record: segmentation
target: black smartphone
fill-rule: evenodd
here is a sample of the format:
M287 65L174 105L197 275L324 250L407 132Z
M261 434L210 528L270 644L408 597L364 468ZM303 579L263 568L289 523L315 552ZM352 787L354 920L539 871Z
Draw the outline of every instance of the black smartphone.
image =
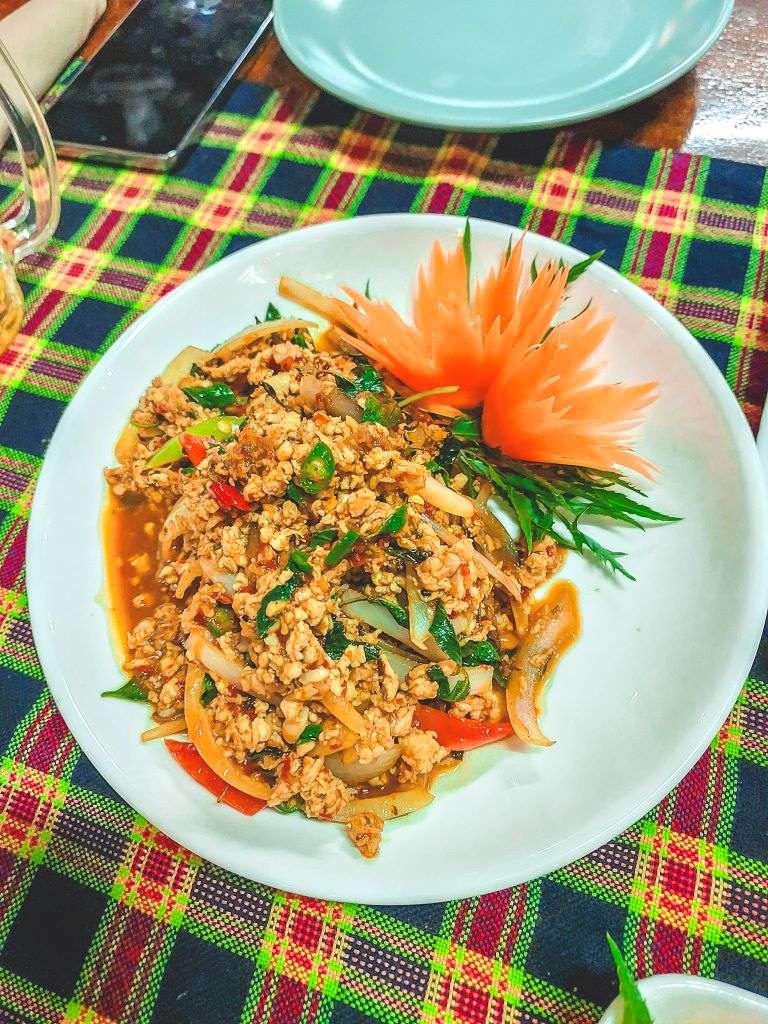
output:
M272 20L271 0L142 0L47 113L47 120L60 155L161 170L170 168L196 135L206 114Z

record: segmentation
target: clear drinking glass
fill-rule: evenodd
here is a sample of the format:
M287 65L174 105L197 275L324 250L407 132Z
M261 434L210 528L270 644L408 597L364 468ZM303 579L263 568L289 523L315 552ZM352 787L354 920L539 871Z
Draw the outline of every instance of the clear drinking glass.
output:
M0 109L5 115L21 162L24 190L24 201L17 213L0 226L0 354L17 334L23 315L23 298L15 273L16 263L44 244L57 228L60 212L60 195L54 146L41 109L5 46L0 41Z

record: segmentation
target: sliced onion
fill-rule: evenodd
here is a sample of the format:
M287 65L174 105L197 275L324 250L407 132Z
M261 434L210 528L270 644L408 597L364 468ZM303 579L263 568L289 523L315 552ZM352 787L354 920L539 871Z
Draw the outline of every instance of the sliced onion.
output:
M320 379L313 375L307 374L302 376L299 385L299 398L302 405L305 409L312 411L316 410L319 406L319 397L321 393L321 384Z
M189 508L186 500L183 496L174 505L167 516L159 532L159 551L161 561L168 561L170 557L172 544L179 537L183 535L186 529L185 519L189 512Z
M114 452L116 460L122 465L127 464L130 458L140 441L139 433L136 427L129 423L124 429L114 447Z
M479 496L476 502L478 512L486 532L500 543L502 557L511 561L517 561L519 556L516 542L521 533L520 527L512 508L506 501L492 493L484 499Z
M507 574L474 546L468 537L469 542L472 549L472 557L475 564L498 581L517 602L521 597L521 590L518 581ZM422 519L430 526L439 538L449 545L455 545L457 538L451 532L435 522L428 515L422 515Z
M368 724L361 714L344 698L336 695L329 691L322 697L322 702L327 711L339 720L346 727L358 735L364 735L368 730Z
M535 611L528 633L517 654L515 667L507 685L506 696L509 719L518 737L525 742L536 745L549 746L554 742L544 735L538 723L539 707L543 689L559 658L575 639L579 630L579 614L575 591L572 585L561 583L554 585Z
M422 651L425 649L425 641L428 635L433 616L426 602L421 598L417 584L412 571L408 566L405 579L408 602L409 628L410 639L413 646Z
M208 716L201 702L204 680L204 675L200 667L191 663L188 667L185 681L184 708L189 738L204 761L224 782L243 792L266 801L270 797L271 788L266 782L256 776L247 775L234 760L226 755L224 749L214 736Z
M342 726L341 729L341 734L331 741L327 742L320 740L316 742L312 750L312 757L326 757L336 753L347 749L355 744L359 739L358 734Z
M364 783L390 770L400 758L399 746L395 745L370 762L364 764L359 762L345 763L341 753L336 753L325 759L325 764L334 775L346 784L354 786Z
M508 716L505 691L494 685L491 688L488 695L493 701L493 707L489 710L487 718L491 722L498 722L508 720Z
M335 821L345 822L354 815L367 812L372 813L385 821L393 818L407 815L428 806L433 800L432 795L423 786L416 786L401 791L349 801L336 816Z
M491 690L493 674L493 667L489 665L477 665L464 670L470 683L469 695L476 695L486 693ZM449 682L453 685L462 678L462 674L458 674L449 678Z
M464 518L468 518L475 514L476 510L474 503L467 497L447 486L427 473L425 481L418 493L423 497L426 502L449 514Z
M408 629L398 624L387 610L382 606L357 595L361 599L343 600L344 612L373 628L379 630L404 645L419 652L430 660L439 661L444 659L445 655L430 635L426 636L423 649L416 648L411 640L410 633ZM355 592L347 591L347 597Z
M220 360L225 362L257 340L274 335L293 334L296 330L313 328L317 326L315 323L300 319L284 319L265 322L254 327L250 327L229 339L216 349L211 352L206 352L204 360L198 361L201 366L212 360Z
M218 568L212 559L200 559L200 566L204 574L209 581L219 585L231 596L235 593L236 574L224 572Z
M288 372L283 371L273 374L261 382L268 384L275 393L278 399L284 399L289 395L291 379Z
M419 662L415 659L410 658L400 652L388 647L382 647L381 652L394 673L401 682L405 682L409 673Z
M458 768L461 762L453 758L447 758L433 766L426 777L424 783L426 788L431 792L434 785L441 776L451 772Z
M242 666L226 657L222 650L201 630L195 629L190 633L186 643L186 649L191 658L200 664L215 677L219 678L228 683L239 685L244 670Z
M194 581L203 575L202 569L198 561L193 561L188 563L180 573L178 583L175 592L175 596L180 600Z
M517 580L506 573L484 554L476 549L474 549L473 558L477 565L483 569L506 589L515 600L520 601L522 594L520 586Z
M343 392L339 387L334 386L325 399L325 403L326 409L331 415L341 417L350 417L358 422L362 422L363 411L359 405L348 395Z
M186 730L186 721L184 717L180 717L160 724L141 733L140 738L142 742L148 742L157 739L185 732Z
M311 287L289 277L284 276L279 279L278 288L279 295L292 301L327 320L330 324L335 325L340 323L348 327L352 327L353 321L347 311L351 311L347 303L342 300L324 295Z
M343 610L348 614L374 629L377 629L401 643L411 646L409 630L397 623L388 610L381 605L368 600L363 595L351 590L346 592L342 600Z
M177 385L185 377L189 375L193 364L199 363L210 356L210 352L191 346L187 346L167 365L160 378L163 383L169 385Z

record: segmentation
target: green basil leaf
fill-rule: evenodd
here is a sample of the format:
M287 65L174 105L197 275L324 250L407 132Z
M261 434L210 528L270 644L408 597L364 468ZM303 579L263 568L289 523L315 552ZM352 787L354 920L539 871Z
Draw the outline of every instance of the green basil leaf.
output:
M302 804L299 801L292 799L274 806L271 809L281 814L291 814L303 810Z
M236 403L236 397L230 386L222 382L217 382L207 387L185 387L181 390L193 401L202 407L223 409Z
M605 250L600 250L582 261L570 267L567 278L566 283L570 284L577 280L593 263L600 260L605 253Z
M430 552L419 549L409 549L402 547L392 540L389 544L389 551L396 557L414 564L420 564L430 556Z
M308 549L313 549L328 543L335 541L338 536L338 530L331 528L326 528L318 531L311 537L307 545Z
M322 725L318 723L310 723L304 728L297 741L297 746L305 743L317 741L322 731Z
M282 319L282 315L275 305L271 301L267 307L265 315L265 322L273 321Z
M352 397L362 392L368 392L380 394L385 394L386 390L383 380L375 367L367 363L359 366L355 371L355 378L352 382L346 378L336 375L334 377L338 386L343 392Z
M514 511L524 537L526 541L527 549L530 553L533 543L533 528L532 521L533 511L531 499L524 494L517 491L514 488L508 487L505 493Z
M305 493L294 483L290 482L286 488L285 497L299 507L303 504L306 499Z
M453 437L466 440L481 441L481 436L480 427L477 421L471 417L467 416L463 416L452 421L450 429Z
M409 622L407 611L395 602L380 598L372 599L368 599L372 604L379 605L388 611L397 624L407 629Z
M296 330L291 340L293 344L303 349L308 350L309 348L306 338L304 334L301 330Z
M462 450L462 445L455 437L447 437L442 443L434 460L433 461L441 472L448 475Z
M145 690L139 683L134 676L117 689L105 691L101 693L101 697L112 697L137 702L147 702L147 695Z
M376 536L392 535L397 533L404 528L407 520L408 508L407 502L403 502L393 514L388 517L377 532Z
M312 567L305 553L300 550L293 550L290 555L287 564L290 569L296 572L309 573L312 571Z
M271 589L262 600L257 614L256 623L258 635L261 637L265 636L269 629L277 620L267 615L267 608L272 602L281 601L288 601L299 587L304 583L304 575L299 573L294 573L286 582Z
M350 645L350 642L345 634L344 629L338 617L332 616L332 624L331 628L322 641L323 648L330 658L335 661L339 660Z
M624 1004L621 1024L653 1024L653 1019L636 983L617 945L609 933L606 937L615 966L619 985L619 990Z
M349 640L338 617L332 616L332 627L322 640L323 648L332 660L336 661L340 659L347 649L356 642ZM380 649L375 645L363 642L362 646L365 654L366 661L376 660L380 655Z
M469 693L470 687L470 682L466 671L461 673L461 677L452 689L449 680L444 671L437 665L432 665L426 674L430 679L438 684L437 698L450 703L460 701L466 698Z
M339 564L350 553L356 542L360 539L360 534L356 531L352 530L345 533L341 538L331 549L326 556L325 563L326 567L333 567Z
M200 699L203 706L207 707L219 693L212 678L207 673L203 680L203 686Z
M469 641L461 647L462 657L462 664L467 667L472 667L485 664L495 665L499 663L501 659L500 653L493 642L489 640L483 641Z
M432 623L429 631L442 651L458 665L462 665L462 654L453 625L446 611L442 601L438 599Z

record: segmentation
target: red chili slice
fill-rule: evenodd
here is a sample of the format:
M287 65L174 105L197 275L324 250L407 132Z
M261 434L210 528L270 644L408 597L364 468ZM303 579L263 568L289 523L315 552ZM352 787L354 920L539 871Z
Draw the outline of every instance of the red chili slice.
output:
M512 735L514 730L509 722L490 723L458 718L444 711L424 705L418 705L414 713L413 720L423 730L435 732L440 745L451 751L468 750L499 741Z
M169 752L180 766L196 781L221 802L246 815L251 816L266 807L266 802L229 786L205 763L193 744L176 740L166 739L165 744Z
M208 452L205 444L201 438L190 434L182 434L179 440L182 451L193 465L198 466L203 460Z
M209 491L214 498L221 509L227 511L236 510L245 512L251 510L251 505L237 489L228 483L221 481L215 481L209 487Z

